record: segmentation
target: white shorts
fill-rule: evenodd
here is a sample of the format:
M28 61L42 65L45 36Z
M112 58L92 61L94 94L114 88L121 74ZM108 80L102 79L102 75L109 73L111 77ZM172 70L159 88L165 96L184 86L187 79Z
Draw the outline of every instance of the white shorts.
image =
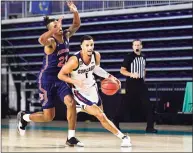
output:
M94 85L87 90L81 91L82 90L77 90L73 88L72 87L73 96L74 94L74 99L75 99L77 103L83 107L87 106L85 105L93 106L91 105L95 104L99 106L101 106L101 104L102 102L100 97L98 93L98 88L96 82L95 85Z

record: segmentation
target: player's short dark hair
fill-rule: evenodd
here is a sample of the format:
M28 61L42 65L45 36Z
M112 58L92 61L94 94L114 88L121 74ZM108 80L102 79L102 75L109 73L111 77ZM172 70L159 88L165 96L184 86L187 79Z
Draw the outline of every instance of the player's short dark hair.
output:
M135 41L140 41L140 42L142 46L142 40L138 39L134 39L132 42L132 46Z
M93 37L89 35L83 35L85 36L81 37L80 42L82 44L84 40L93 40Z
M52 21L57 21L57 20L53 18L51 19L47 16L45 16L44 19L44 23L47 28L48 28L49 23L54 22Z

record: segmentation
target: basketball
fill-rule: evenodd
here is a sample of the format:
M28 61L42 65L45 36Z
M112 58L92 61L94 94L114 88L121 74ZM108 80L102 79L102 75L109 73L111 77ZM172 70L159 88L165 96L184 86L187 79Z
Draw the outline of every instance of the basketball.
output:
M106 95L114 95L116 92L117 94L117 92L120 88L119 83L117 81L110 79L105 79L101 81L101 88L102 92Z

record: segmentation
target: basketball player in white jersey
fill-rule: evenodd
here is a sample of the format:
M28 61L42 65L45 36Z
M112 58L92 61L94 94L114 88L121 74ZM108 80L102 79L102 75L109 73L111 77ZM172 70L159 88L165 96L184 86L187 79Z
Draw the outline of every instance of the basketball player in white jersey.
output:
M67 63L63 66L58 75L58 78L63 81L69 83L73 85L72 91L73 91L74 98L84 109L88 114L93 115L101 122L102 126L111 132L115 135L122 140L121 147L128 147L132 146L130 141L130 137L125 135L117 129L115 125L107 118L103 111L102 104L100 100L100 98L98 94L98 88L93 73L101 77L106 78L113 79L111 80L117 81L117 79L108 73L103 69L100 66L100 56L99 52L94 51L94 42L92 37L87 35L86 35L81 38L81 46L82 50L76 53L72 56L69 59ZM70 75L72 77L69 77L69 73Z

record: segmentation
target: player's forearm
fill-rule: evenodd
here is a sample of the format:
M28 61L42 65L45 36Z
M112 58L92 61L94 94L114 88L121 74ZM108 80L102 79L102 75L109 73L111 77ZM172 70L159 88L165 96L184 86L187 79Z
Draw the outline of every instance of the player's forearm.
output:
M122 70L121 68L120 72L121 74L127 77L131 77L132 73L127 71L128 70Z
M104 70L104 69L99 66L96 66L94 69L94 73L99 76L103 78L107 78L111 75L109 73Z
M79 28L81 23L80 18L78 12L74 12L73 24L69 27L69 31L68 35L66 35L68 38L72 36Z
M46 32L41 35L38 40L41 45L46 45L46 44L48 40L53 34L53 32L49 30L49 31Z
M81 23L80 17L78 11L77 11L73 13L74 15L73 22L72 26L74 27L72 28L79 28Z

